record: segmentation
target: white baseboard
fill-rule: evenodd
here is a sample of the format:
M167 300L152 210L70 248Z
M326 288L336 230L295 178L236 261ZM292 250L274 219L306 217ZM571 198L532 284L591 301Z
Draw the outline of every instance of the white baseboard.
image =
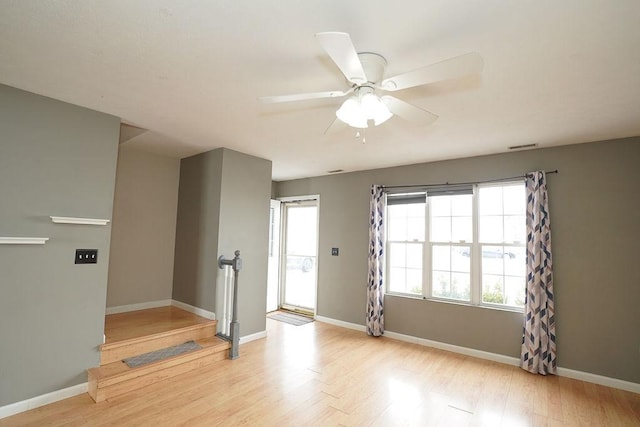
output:
M201 308L197 307L175 300L171 300L171 305L184 310L205 318L212 320L216 320L216 316L214 312L208 311Z
M557 375L609 387L623 390L640 394L640 384L603 376L586 372L574 370L569 368L557 367Z
M322 316L315 316L315 320L321 322L329 324L359 331L366 332L366 327L362 325L352 323L338 320Z
M0 407L0 419L33 409L87 392L88 388L88 383L83 383L77 385L38 396L22 401Z
M239 342L239 344L244 344L255 340L262 339L267 337L267 334L266 329L265 331L261 331L256 333L240 337Z
M133 311L169 306L173 304L171 299L166 300L162 300L133 304L119 306L109 307L106 308L106 315L115 314L129 312Z
M514 357L503 355L455 345L406 335L390 331L385 331L384 336L389 338L438 349L452 352L482 359L489 360L509 365L515 366L519 366L519 359Z
M487 352L479 350L426 339L402 334L390 331L385 331L384 336L389 338L457 353L482 359L489 360L513 366L519 366L519 359L514 357ZM640 394L640 384L594 374L561 367L558 367L557 374L559 376L570 378ZM321 322L359 331L366 332L366 327L362 325L346 322L321 316L316 316L316 320Z

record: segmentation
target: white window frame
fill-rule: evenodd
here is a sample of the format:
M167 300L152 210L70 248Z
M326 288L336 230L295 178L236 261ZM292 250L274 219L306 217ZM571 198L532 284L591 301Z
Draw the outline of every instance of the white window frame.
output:
M422 243L423 249L422 294L416 294L390 291L387 286L386 293L393 296L408 297L440 302L468 305L500 310L523 312L523 307L513 306L503 304L482 302L482 256L481 249L483 245L490 245L506 247L526 247L526 242L514 243L480 243L479 238L479 188L486 187L517 185L524 185L523 181L506 181L502 182L479 184L474 184L472 196L472 242L431 242L430 235L431 231L430 210L430 204L428 190L426 190L426 197L424 221L425 233L423 242L410 242L413 243ZM470 246L470 297L468 301L432 295L433 278L432 269L432 245ZM390 267L390 244L397 242L386 240L385 245L385 255L386 265ZM385 280L388 281L390 277L390 268L385 268Z

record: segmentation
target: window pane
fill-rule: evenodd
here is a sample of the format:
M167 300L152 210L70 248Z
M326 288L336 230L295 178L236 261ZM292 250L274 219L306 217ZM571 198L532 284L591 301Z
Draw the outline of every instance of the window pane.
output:
M406 215L410 217L417 217L424 218L425 210L425 203L411 203L413 204L402 205L406 207Z
M450 246L438 246L434 245L432 248L432 269L437 270L450 271Z
M421 218L409 217L407 223L408 228L407 233L407 240L412 241L424 241L425 231L425 225L424 214Z
M450 298L467 301L470 300L470 275L467 273L451 273L451 295L447 296Z
M407 221L406 217L402 216L396 216L389 213L389 217L387 222L388 226L388 236L389 240L396 241L402 241L406 240Z
M503 247L499 246L482 246L482 270L483 274L497 274L502 275L504 272Z
M482 301L486 303L504 304L505 299L503 285L503 276L483 274L482 279Z
M524 278L526 275L526 249L523 247L504 247L505 254L504 261L504 271L506 275L515 276L519 276Z
M418 294L422 294L422 269L406 269L406 276L407 280L406 291L407 293Z
M422 269L423 252L423 248L422 244L407 244L406 247L407 252L406 253L406 267L413 268Z
M467 246L452 246L451 249L451 270L458 272L470 272L470 255L471 248Z
M505 304L515 306L523 307L525 298L525 277L517 277L505 276Z
M480 242L495 243L503 243L503 216L481 216L479 219L480 222L479 227L479 238Z
M406 289L406 271L404 268L392 267L389 271L389 290L392 292L406 292L405 287Z
M526 238L526 217L523 215L513 216L515 215L504 216L504 241L511 243L524 243Z
M429 200L430 214L432 217L437 216L451 216L451 196L437 196L435 197L430 197Z
M406 267L406 244L402 243L391 243L389 246L389 257L390 267Z
M503 187L503 192L504 214L509 215L524 215L526 207L525 185L512 185Z
M447 297L451 294L450 289L450 273L447 271L441 271L433 270L432 277L432 292L433 296L438 297Z
M479 199L479 215L483 216L486 215L503 215L502 196L502 188L498 186L496 187L481 187L478 189Z
M452 242L472 242L473 238L472 229L472 216L466 217L452 217Z
M451 242L451 217L437 217L431 219L431 230L430 228L432 242Z
M472 216L472 204L473 198L471 194L467 195L461 195L451 196L452 208L452 216Z

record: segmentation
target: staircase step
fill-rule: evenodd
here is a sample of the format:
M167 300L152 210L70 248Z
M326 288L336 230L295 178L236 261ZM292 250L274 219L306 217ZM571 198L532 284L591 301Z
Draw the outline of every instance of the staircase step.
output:
M207 338L214 337L216 333L217 320L211 320L209 321L172 330L134 338L103 344L101 346L101 358L100 365L103 366L120 361L126 358L177 345L192 340L196 341Z
M230 347L230 343L217 337L213 336L195 340L202 348L197 350L135 368L130 368L121 360L109 363L96 368L88 369L89 394L95 402L100 402L121 395L125 393L192 370L227 358L227 351Z

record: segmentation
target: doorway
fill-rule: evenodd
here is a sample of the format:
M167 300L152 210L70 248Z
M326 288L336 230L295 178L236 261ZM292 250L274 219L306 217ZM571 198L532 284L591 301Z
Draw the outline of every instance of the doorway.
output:
M318 197L301 200L289 201L282 201L283 232L282 237L281 262L283 274L281 281L282 294L280 307L314 316L316 308L318 227Z

